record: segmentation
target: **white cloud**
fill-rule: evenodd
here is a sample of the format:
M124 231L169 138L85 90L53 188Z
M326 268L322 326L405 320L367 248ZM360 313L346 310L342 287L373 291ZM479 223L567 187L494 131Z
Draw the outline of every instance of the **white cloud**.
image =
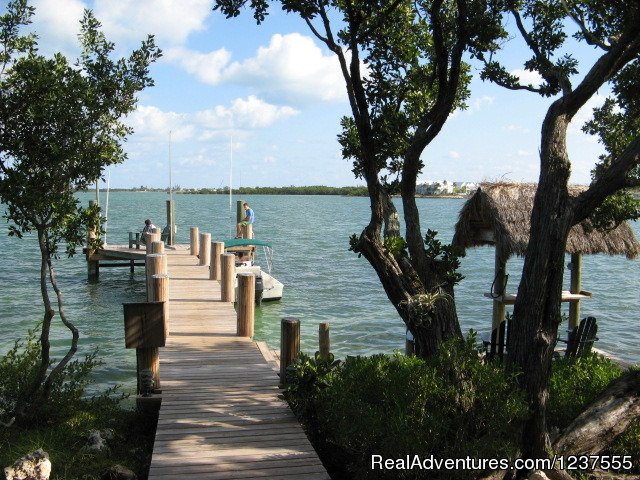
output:
M279 107L274 105L269 104L253 96L249 96L246 100L242 99L235 99L230 110L233 118L234 126L238 126L251 129L260 128L264 128L272 124L281 119L290 117L296 115L298 111L288 106Z
M42 40L39 43L40 48L46 53L63 50L62 51L71 50L75 52L78 47L78 40L77 36L80 30L80 20L82 19L84 10L88 6L80 0L36 0L32 3L36 10L34 18L34 29Z
M203 30L205 20L211 12L211 4L209 0L117 0L95 0L94 10L97 17L103 24L105 31L115 39L140 40L147 34L155 34L157 43L162 47L183 44L189 35L194 32ZM47 0L56 2L58 0Z
M460 154L456 151L449 151L448 154L448 158L453 159L458 159L460 158Z
M181 142L192 138L194 135L195 126L191 124L188 115L174 112L165 112L154 106L147 106L141 105L128 117L127 122L134 130L135 135L139 138L149 139L160 138L168 139L169 132L171 131L172 141Z
M166 140L171 130L172 140L178 143L194 139L201 141L207 141L220 136L226 136L232 127L241 135L243 130L249 130L265 128L280 120L298 114L297 110L287 106L278 106L270 104L254 96L250 96L245 99L240 98L233 101L229 107L219 106L189 114L163 111L154 106L139 106L128 118L128 124L133 127L136 137L145 140L159 139Z
M525 85L531 85L534 87L539 87L543 83L543 79L539 73L537 72L521 69L517 69L510 72L513 75L519 78L520 82Z
M481 97L474 100L471 105L468 111L471 112L475 112L479 111L485 106L487 106L492 105L495 99L494 97L488 96L487 97L486 95Z
M202 53L193 51L180 47L176 47L164 51L164 60L180 65L185 71L194 76L201 81L209 84L216 85L220 83L223 69L228 63L231 57L231 53L225 49L221 49L207 53Z
M307 103L311 101L339 101L346 100L344 81L340 71L337 58L331 53L326 54L314 43L313 38L296 33L286 35L276 34L272 36L269 45L258 48L255 56L242 61L230 63L230 53L224 49L203 53L183 48L167 50L166 59L176 64L203 82L214 85L227 84L241 85L250 87L264 96L278 102L292 103Z
M581 129L585 123L593 118L593 109L602 106L606 98L606 96L598 94L594 94L576 114L573 118L568 129L568 134L585 138L583 139L597 144L598 138L590 135L586 135Z

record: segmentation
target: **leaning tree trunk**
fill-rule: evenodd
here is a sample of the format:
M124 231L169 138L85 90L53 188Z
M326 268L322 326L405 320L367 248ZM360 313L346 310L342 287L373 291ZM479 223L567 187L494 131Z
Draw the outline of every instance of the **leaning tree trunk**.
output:
M41 353L40 364L32 381L20 394L16 403L15 410L15 420L20 425L26 425L31 424L37 414L37 405L50 362L50 342L49 337L52 319L55 314L51 302L48 291L47 282L48 264L50 257L46 241L46 233L44 229L38 228L38 239L41 256L40 287L42 297L45 311L41 328L40 343Z
M514 309L513 321L510 326L509 353L508 361L523 373L521 380L527 394L529 406L529 417L523 429L522 454L524 458L546 458L550 444L546 426L546 415L552 355L557 338L557 330L560 319L560 307L566 242L573 218L571 201L567 190L570 168L565 142L568 119L564 116L556 114L552 105L543 125L542 133L541 170L540 181L534 200L529 243L526 251L522 276Z
M586 408L562 433L553 443L554 452L563 455L598 455L604 450L620 435L626 431L633 422L640 418L640 371L632 370L615 381L593 401Z

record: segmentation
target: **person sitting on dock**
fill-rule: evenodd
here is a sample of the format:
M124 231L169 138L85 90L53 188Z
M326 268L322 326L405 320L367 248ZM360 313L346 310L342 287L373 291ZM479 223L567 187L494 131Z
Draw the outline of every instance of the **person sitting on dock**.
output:
M146 219L145 222L145 226L142 231L142 239L146 244L146 235L152 234L153 233L153 229L156 228L152 223L150 219Z
M245 211L245 216L241 222L237 223L237 229L235 238L242 238L242 228L249 224L253 224L255 219L255 215L253 210L252 210L247 202L243 202L243 207Z

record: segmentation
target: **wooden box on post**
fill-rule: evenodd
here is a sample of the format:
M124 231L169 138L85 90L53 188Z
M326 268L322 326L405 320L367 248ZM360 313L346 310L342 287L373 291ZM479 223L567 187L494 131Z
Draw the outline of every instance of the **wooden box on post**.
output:
M151 348L164 347L166 342L165 314L164 313L164 302L143 302L139 303L123 303L124 311L125 343L126 348Z

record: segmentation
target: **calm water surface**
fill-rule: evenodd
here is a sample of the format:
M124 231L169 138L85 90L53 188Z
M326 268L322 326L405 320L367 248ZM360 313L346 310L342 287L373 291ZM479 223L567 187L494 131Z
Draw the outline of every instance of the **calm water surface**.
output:
M256 212L255 236L273 242L275 247L274 276L286 285L282 302L264 304L256 313L256 340L264 340L273 348L279 348L279 320L285 316L299 317L302 323L302 349L311 353L317 350L317 323L327 321L331 323L332 349L337 356L391 352L404 346L404 326L387 299L375 273L366 260L348 251L348 237L359 232L368 220L369 199L331 196L250 196L245 198ZM86 353L97 347L106 363L98 370L98 381L105 385L119 383L131 390L134 386L135 352L124 348L122 303L144 300L144 270L138 267L133 275L125 268L101 269L99 283L87 283L84 257L79 255L70 259L64 258L55 263L69 316L81 331L81 352ZM583 263L583 289L593 292L593 298L582 303L582 314L597 316L599 324L599 347L627 361L640 362L640 261L603 255L585 256ZM43 316L38 284L39 273L38 254L35 238L16 239L8 237L5 230L0 235L0 354L4 352ZM456 289L457 307L463 331L472 329L485 333L490 329L492 304L482 293L489 291L493 277L494 250L486 247L470 250L463 260L461 270L466 277ZM145 218L150 217L156 225L165 225L167 194L151 192L112 192L109 197L107 244L125 244L130 231L140 231ZM174 195L178 228L178 243L189 243L189 226L199 226L201 232L211 232L215 241L233 237L236 197L230 214L228 197L213 195ZM418 199L423 225L438 231L442 240L450 242L463 200L441 199ZM510 260L508 290L515 293L523 262L515 258ZM69 333L56 321L53 346L60 353L68 344ZM87 193L80 195L85 204L96 195ZM640 226L635 222L633 229L640 237ZM106 197L102 195L101 204L105 209Z

